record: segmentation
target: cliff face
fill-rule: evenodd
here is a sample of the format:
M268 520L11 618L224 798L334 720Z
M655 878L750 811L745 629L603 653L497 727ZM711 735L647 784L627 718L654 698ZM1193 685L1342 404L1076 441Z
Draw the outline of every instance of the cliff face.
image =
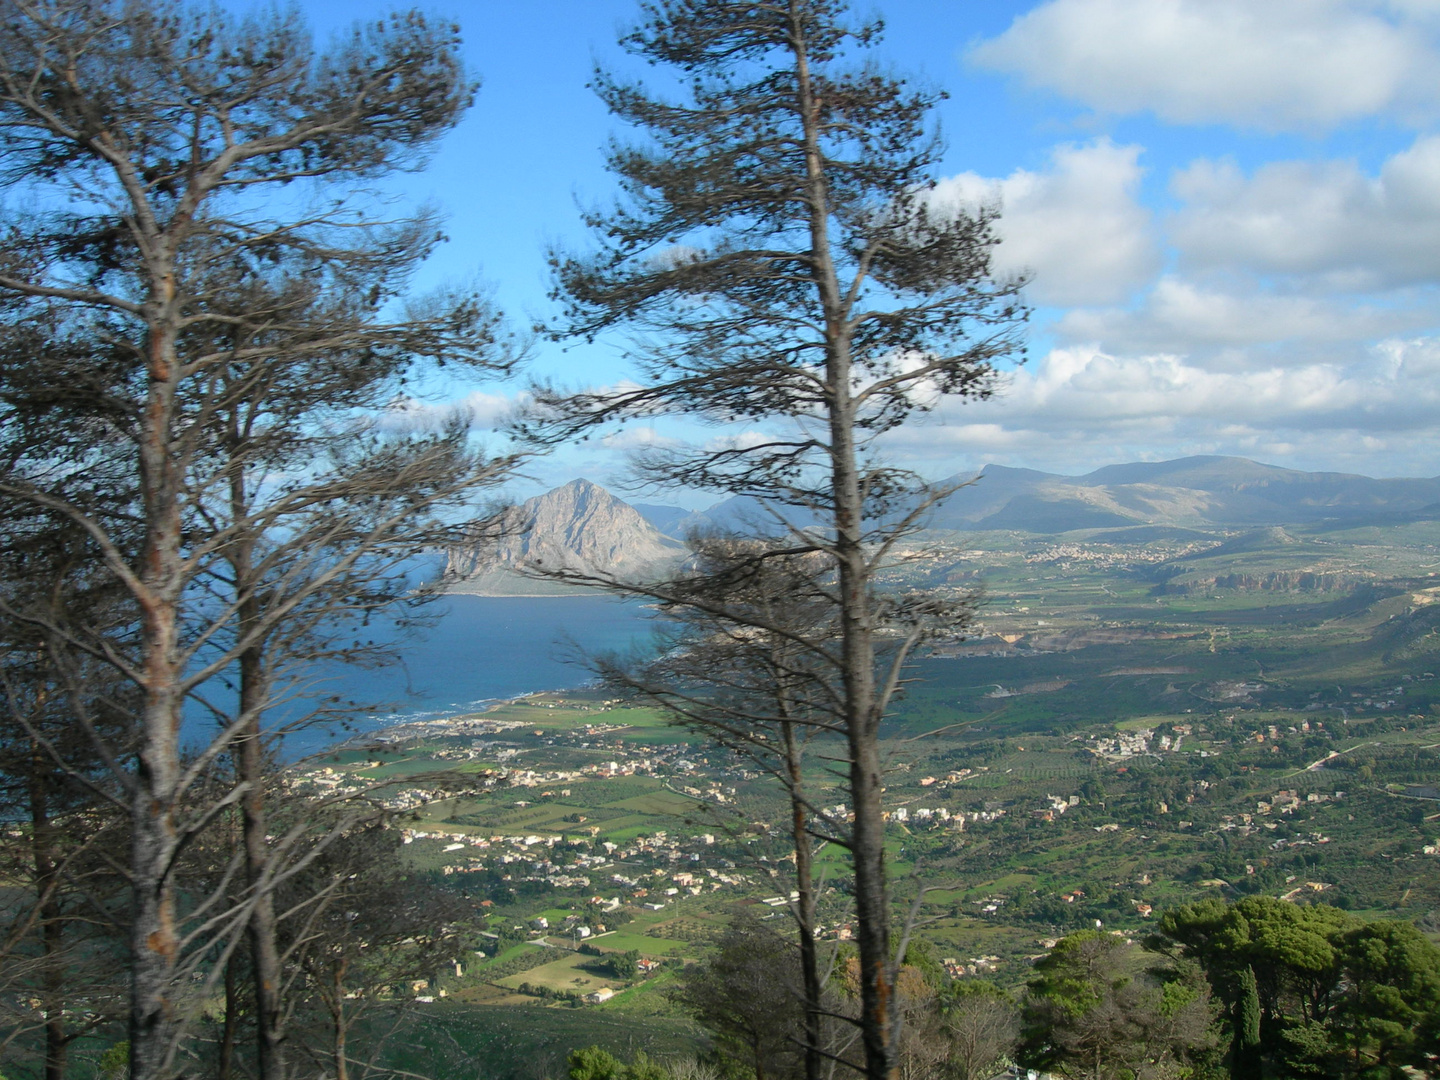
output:
M448 553L445 575L452 591L490 595L542 594L572 591L567 587L526 576L521 572L530 569L564 569L642 579L660 576L687 554L683 545L662 535L635 510L594 483L580 479L525 502L508 513L499 542L481 538L452 548Z

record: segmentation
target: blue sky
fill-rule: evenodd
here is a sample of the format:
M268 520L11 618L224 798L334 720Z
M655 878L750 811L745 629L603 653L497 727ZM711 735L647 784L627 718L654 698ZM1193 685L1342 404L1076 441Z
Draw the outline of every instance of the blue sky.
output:
M882 62L950 91L939 120L949 143L940 190L958 201L998 195L1004 202L1000 267L1032 269L1036 315L1029 360L993 402L945 407L930 424L897 437L890 452L938 478L990 462L1075 473L1118 461L1226 452L1287 466L1389 476L1438 474L1440 371L1440 0L892 0L868 8L887 20ZM613 189L601 163L603 141L618 129L585 87L594 62L625 66L615 35L636 13L630 0L469 1L426 7L461 24L468 65L483 85L474 107L423 173L404 180L406 195L435 201L448 213L450 242L424 271L427 282L483 276L503 308L523 324L548 313L545 243L584 244L576 204L604 201ZM533 370L573 381L622 378L625 361L616 346L560 348L539 347ZM618 446L595 442L534 466L534 484L544 486L583 474L604 484L621 471ZM313 0L302 5L320 36L391 9L373 0ZM482 429L502 411L518 386L437 386L437 399L469 402Z

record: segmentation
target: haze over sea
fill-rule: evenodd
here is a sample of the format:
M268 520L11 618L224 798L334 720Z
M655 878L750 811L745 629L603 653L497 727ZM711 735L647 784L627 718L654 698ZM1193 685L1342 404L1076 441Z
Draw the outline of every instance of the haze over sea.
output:
M579 687L592 677L576 658L576 651L621 651L650 637L652 612L635 603L623 603L601 596L533 597L489 597L457 595L440 600L433 609L440 619L407 643L403 664L372 671L341 668L329 675L324 691L380 706L376 711L359 715L348 732L334 725L307 730L287 738L284 757L291 758L313 753L354 733L410 721L441 718L477 711L494 702L530 693Z

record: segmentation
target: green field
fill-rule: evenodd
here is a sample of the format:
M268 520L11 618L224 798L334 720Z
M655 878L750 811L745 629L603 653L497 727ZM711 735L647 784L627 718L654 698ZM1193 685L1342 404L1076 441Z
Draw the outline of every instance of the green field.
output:
M576 953L566 953L553 961L520 974L507 977L498 981L501 986L518 989L523 982L556 990L576 990L587 993L605 986L614 988L621 984L607 975L587 969L587 965L593 965L597 958Z

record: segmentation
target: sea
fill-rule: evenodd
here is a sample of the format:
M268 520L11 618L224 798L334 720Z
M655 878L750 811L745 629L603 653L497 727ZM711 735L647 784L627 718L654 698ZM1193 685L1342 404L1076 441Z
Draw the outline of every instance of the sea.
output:
M644 649L654 633L654 608L602 596L500 597L450 595L430 607L433 625L395 639L403 650L400 664L373 670L339 667L314 673L315 690L356 702L373 703L373 707L356 712L347 723L317 725L286 736L280 754L289 761L316 753L356 735L394 725L472 713L509 699L537 692L581 688L593 680L583 658L587 654Z

